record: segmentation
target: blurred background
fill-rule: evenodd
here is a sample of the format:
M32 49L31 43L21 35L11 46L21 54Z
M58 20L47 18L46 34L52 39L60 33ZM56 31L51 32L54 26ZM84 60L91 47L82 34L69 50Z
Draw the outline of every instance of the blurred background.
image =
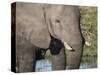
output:
M90 68L94 68L97 67L97 8L95 7L89 7L83 6L85 7L80 7L81 19L80 23L81 25L82 32L86 42L85 43L84 49L83 52L82 63L86 63Z

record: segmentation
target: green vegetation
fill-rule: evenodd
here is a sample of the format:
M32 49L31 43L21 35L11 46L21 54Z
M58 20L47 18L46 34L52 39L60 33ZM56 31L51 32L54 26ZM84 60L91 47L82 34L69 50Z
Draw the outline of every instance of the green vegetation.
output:
M97 8L95 7L80 7L81 19L81 23L80 21L81 25L82 31L84 37L86 41L86 43L84 49L84 55L96 56L97 54Z
M87 60L88 57L92 58L90 59L91 61L96 63L97 61L96 62L97 58L96 60L97 54L97 8L95 7L89 7L83 6L85 7L80 7L81 19L80 24L81 22L81 26L82 32L86 42L85 43L85 44L83 52L83 57L82 61L84 62L85 58Z
M50 50L47 50L45 57L45 59L47 59L51 60L51 55Z

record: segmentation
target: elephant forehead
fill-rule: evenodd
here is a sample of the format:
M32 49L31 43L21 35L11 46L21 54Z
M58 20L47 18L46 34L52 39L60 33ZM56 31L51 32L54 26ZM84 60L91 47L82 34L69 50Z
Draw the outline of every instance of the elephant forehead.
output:
M54 4L56 5L52 4L47 4L49 5L45 5L45 7L46 13L48 17L55 16L60 16L60 14L61 14L63 10L63 6L61 5Z

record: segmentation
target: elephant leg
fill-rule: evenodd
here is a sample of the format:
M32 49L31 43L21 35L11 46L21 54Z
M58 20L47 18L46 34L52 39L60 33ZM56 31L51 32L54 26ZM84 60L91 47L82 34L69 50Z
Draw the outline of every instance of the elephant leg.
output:
M52 70L65 70L66 68L66 64L65 57L66 59L65 54L65 52L64 47L62 47L59 53L55 55L52 55Z
M82 56L82 54L83 50L81 49L77 50L73 50L71 51L67 50L66 65L68 70L69 69L79 69Z
M17 72L30 72L35 71L35 62L36 64L35 55L35 46L33 46L30 42L25 39L21 37L17 36L16 50L16 60L17 58L16 63L16 68Z

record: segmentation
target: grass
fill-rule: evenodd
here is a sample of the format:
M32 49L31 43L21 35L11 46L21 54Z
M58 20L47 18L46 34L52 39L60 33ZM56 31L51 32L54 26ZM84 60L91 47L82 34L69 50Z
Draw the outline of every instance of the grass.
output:
M83 54L83 56L97 56L97 8L95 7L87 7L83 6L85 7L80 7L81 19L80 23L83 35L86 41L85 44Z
M80 23L82 31L84 37L86 42L85 41L84 51L83 49L82 63L91 63L89 64L95 63L95 68L97 65L97 8L95 7L89 7L83 6L85 7L80 7L81 18Z

